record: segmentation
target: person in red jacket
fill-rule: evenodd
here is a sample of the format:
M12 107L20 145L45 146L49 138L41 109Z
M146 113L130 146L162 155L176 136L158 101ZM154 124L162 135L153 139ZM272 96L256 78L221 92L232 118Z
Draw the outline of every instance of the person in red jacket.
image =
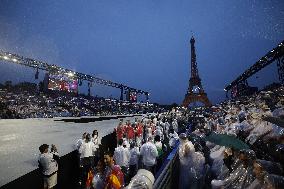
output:
M134 141L135 137L135 133L134 128L130 125L132 124L128 124L127 131L127 138L129 143L135 142Z
M142 143L143 135L143 126L141 122L142 121L138 121L136 132L136 142L139 147L143 144L140 143Z
M116 131L117 139L117 143L118 145L118 141L123 138L123 135L125 131L125 129L121 121L117 127Z

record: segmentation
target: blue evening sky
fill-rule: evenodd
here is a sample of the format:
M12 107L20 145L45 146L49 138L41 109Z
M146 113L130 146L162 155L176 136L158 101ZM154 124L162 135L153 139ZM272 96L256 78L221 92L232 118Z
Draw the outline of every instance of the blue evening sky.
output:
M196 50L199 73L204 88L213 104L225 99L224 86L228 84L284 39L284 0L203 0L106 0L51 0L47 1L33 0L0 0L0 49L28 57L37 59L81 72L91 74L136 88L149 91L151 101L164 104L181 103L188 87L190 55L190 46L189 42L192 31L196 40ZM21 81L34 81L34 70L17 65L0 62L0 83L6 80ZM276 62L248 80L251 85L261 87L278 80ZM96 85L91 89L94 95L119 97L119 90Z

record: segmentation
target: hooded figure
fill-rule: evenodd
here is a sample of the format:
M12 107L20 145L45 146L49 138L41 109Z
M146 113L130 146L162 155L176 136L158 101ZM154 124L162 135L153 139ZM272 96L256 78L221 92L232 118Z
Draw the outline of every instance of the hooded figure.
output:
M284 177L273 174L276 172L279 173L278 166L275 162L271 162L263 160L256 160L253 164L254 169L253 170L253 171L256 176L255 180L251 183L247 189L264 189L268 188L279 189L284 187Z
M131 180L129 184L126 188L127 189L152 189L155 179L153 175L150 171L143 169L139 169L137 173Z
M253 162L256 158L256 156L253 150L241 150L239 158L242 163L236 168L234 170L228 177L223 180L214 180L211 182L212 186L212 188L214 188L222 186L222 188L227 189L238 189L247 188L253 182L255 178L253 175Z
M184 133L183 133L179 135L180 142L179 147L179 159L180 165L179 188L182 189L187 189L191 188L191 186L194 180L194 170L195 172L194 165L194 156L195 150L193 145L187 138L186 134Z

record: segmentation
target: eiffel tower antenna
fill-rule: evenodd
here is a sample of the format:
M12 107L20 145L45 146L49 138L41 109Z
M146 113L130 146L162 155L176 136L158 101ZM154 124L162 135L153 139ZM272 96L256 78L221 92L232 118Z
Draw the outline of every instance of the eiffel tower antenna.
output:
M193 34L190 40L191 46L191 76L189 80L189 84L188 89L182 104L184 107L188 107L191 103L201 102L206 106L211 106L211 103L208 98L206 93L204 92L198 72L197 64L196 60L195 45L195 40L193 36Z

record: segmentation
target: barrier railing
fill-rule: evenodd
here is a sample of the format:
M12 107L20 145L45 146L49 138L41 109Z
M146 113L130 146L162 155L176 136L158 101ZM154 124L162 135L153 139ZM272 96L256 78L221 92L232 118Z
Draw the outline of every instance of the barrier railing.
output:
M173 188L172 184L174 183L178 183L178 178L179 171L178 173L179 168L178 153L178 148L179 144L176 145L176 146L168 156L161 167L156 175L156 180L153 187L155 189L168 189ZM178 188L178 186L175 186L174 188Z

